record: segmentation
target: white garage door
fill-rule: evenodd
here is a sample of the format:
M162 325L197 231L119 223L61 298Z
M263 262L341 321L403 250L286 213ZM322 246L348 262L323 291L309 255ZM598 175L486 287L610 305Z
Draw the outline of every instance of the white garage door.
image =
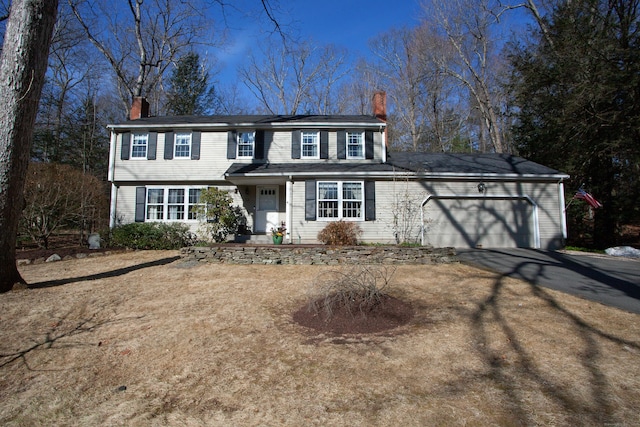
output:
M520 198L490 198L486 197L468 198L457 198L452 197L431 197L423 207L424 219L424 243L438 247L482 247L486 248L513 247L536 248L537 221L534 215L534 207L528 199Z

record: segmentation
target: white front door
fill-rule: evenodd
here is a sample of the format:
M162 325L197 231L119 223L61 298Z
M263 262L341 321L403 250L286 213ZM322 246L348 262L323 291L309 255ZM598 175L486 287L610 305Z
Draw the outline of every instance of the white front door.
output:
M259 233L268 232L273 228L279 226L278 203L278 186L257 186L257 193L256 218L255 231Z

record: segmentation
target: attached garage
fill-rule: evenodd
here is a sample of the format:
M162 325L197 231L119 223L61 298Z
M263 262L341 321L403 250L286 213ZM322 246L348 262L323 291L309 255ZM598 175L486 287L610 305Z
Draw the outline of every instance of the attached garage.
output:
M422 243L438 247L444 246L465 247L512 247L535 248L540 247L539 227L537 215L537 206L530 198L521 196L472 196L443 195L427 197L422 207L423 229Z
M420 209L421 223L420 238L422 244L437 247L530 248L557 249L563 247L566 235L564 183L569 176L560 172L522 158L506 154L420 153L389 153L389 162L395 166L396 170L415 174L414 194L423 193Z

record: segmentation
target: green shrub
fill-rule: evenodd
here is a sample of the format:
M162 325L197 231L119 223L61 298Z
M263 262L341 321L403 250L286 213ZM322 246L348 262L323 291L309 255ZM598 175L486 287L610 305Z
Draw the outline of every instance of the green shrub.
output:
M132 223L116 227L112 231L109 241L109 245L113 247L123 247L133 249L162 250L179 248L192 245L195 241L195 235L189 231L189 227L182 223L172 223L147 222L143 223Z
M357 245L362 231L356 222L348 222L340 220L338 221L329 223L324 229L319 232L317 237L320 242L327 245Z
M233 199L228 192L214 187L202 190L200 197L200 205L194 210L201 221L199 231L215 242L220 243L224 242L228 235L237 233L241 224L246 224L246 221L239 206L232 206Z

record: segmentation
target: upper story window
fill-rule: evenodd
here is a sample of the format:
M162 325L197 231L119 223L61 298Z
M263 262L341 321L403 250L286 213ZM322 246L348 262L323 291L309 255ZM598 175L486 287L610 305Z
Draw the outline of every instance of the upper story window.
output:
M318 182L317 205L317 217L320 219L343 219L360 220L364 219L364 199L363 182L339 182Z
M253 158L255 150L255 131L244 131L237 133L237 158Z
M364 132L358 132L348 131L346 134L346 143L347 159L365 159L364 140Z
M131 158L147 158L148 140L148 134L132 134L131 154Z
M191 153L192 133L176 133L175 135L174 154L174 158L191 158Z
M311 158L315 159L319 158L319 132L315 131L302 131L301 134L301 158Z

